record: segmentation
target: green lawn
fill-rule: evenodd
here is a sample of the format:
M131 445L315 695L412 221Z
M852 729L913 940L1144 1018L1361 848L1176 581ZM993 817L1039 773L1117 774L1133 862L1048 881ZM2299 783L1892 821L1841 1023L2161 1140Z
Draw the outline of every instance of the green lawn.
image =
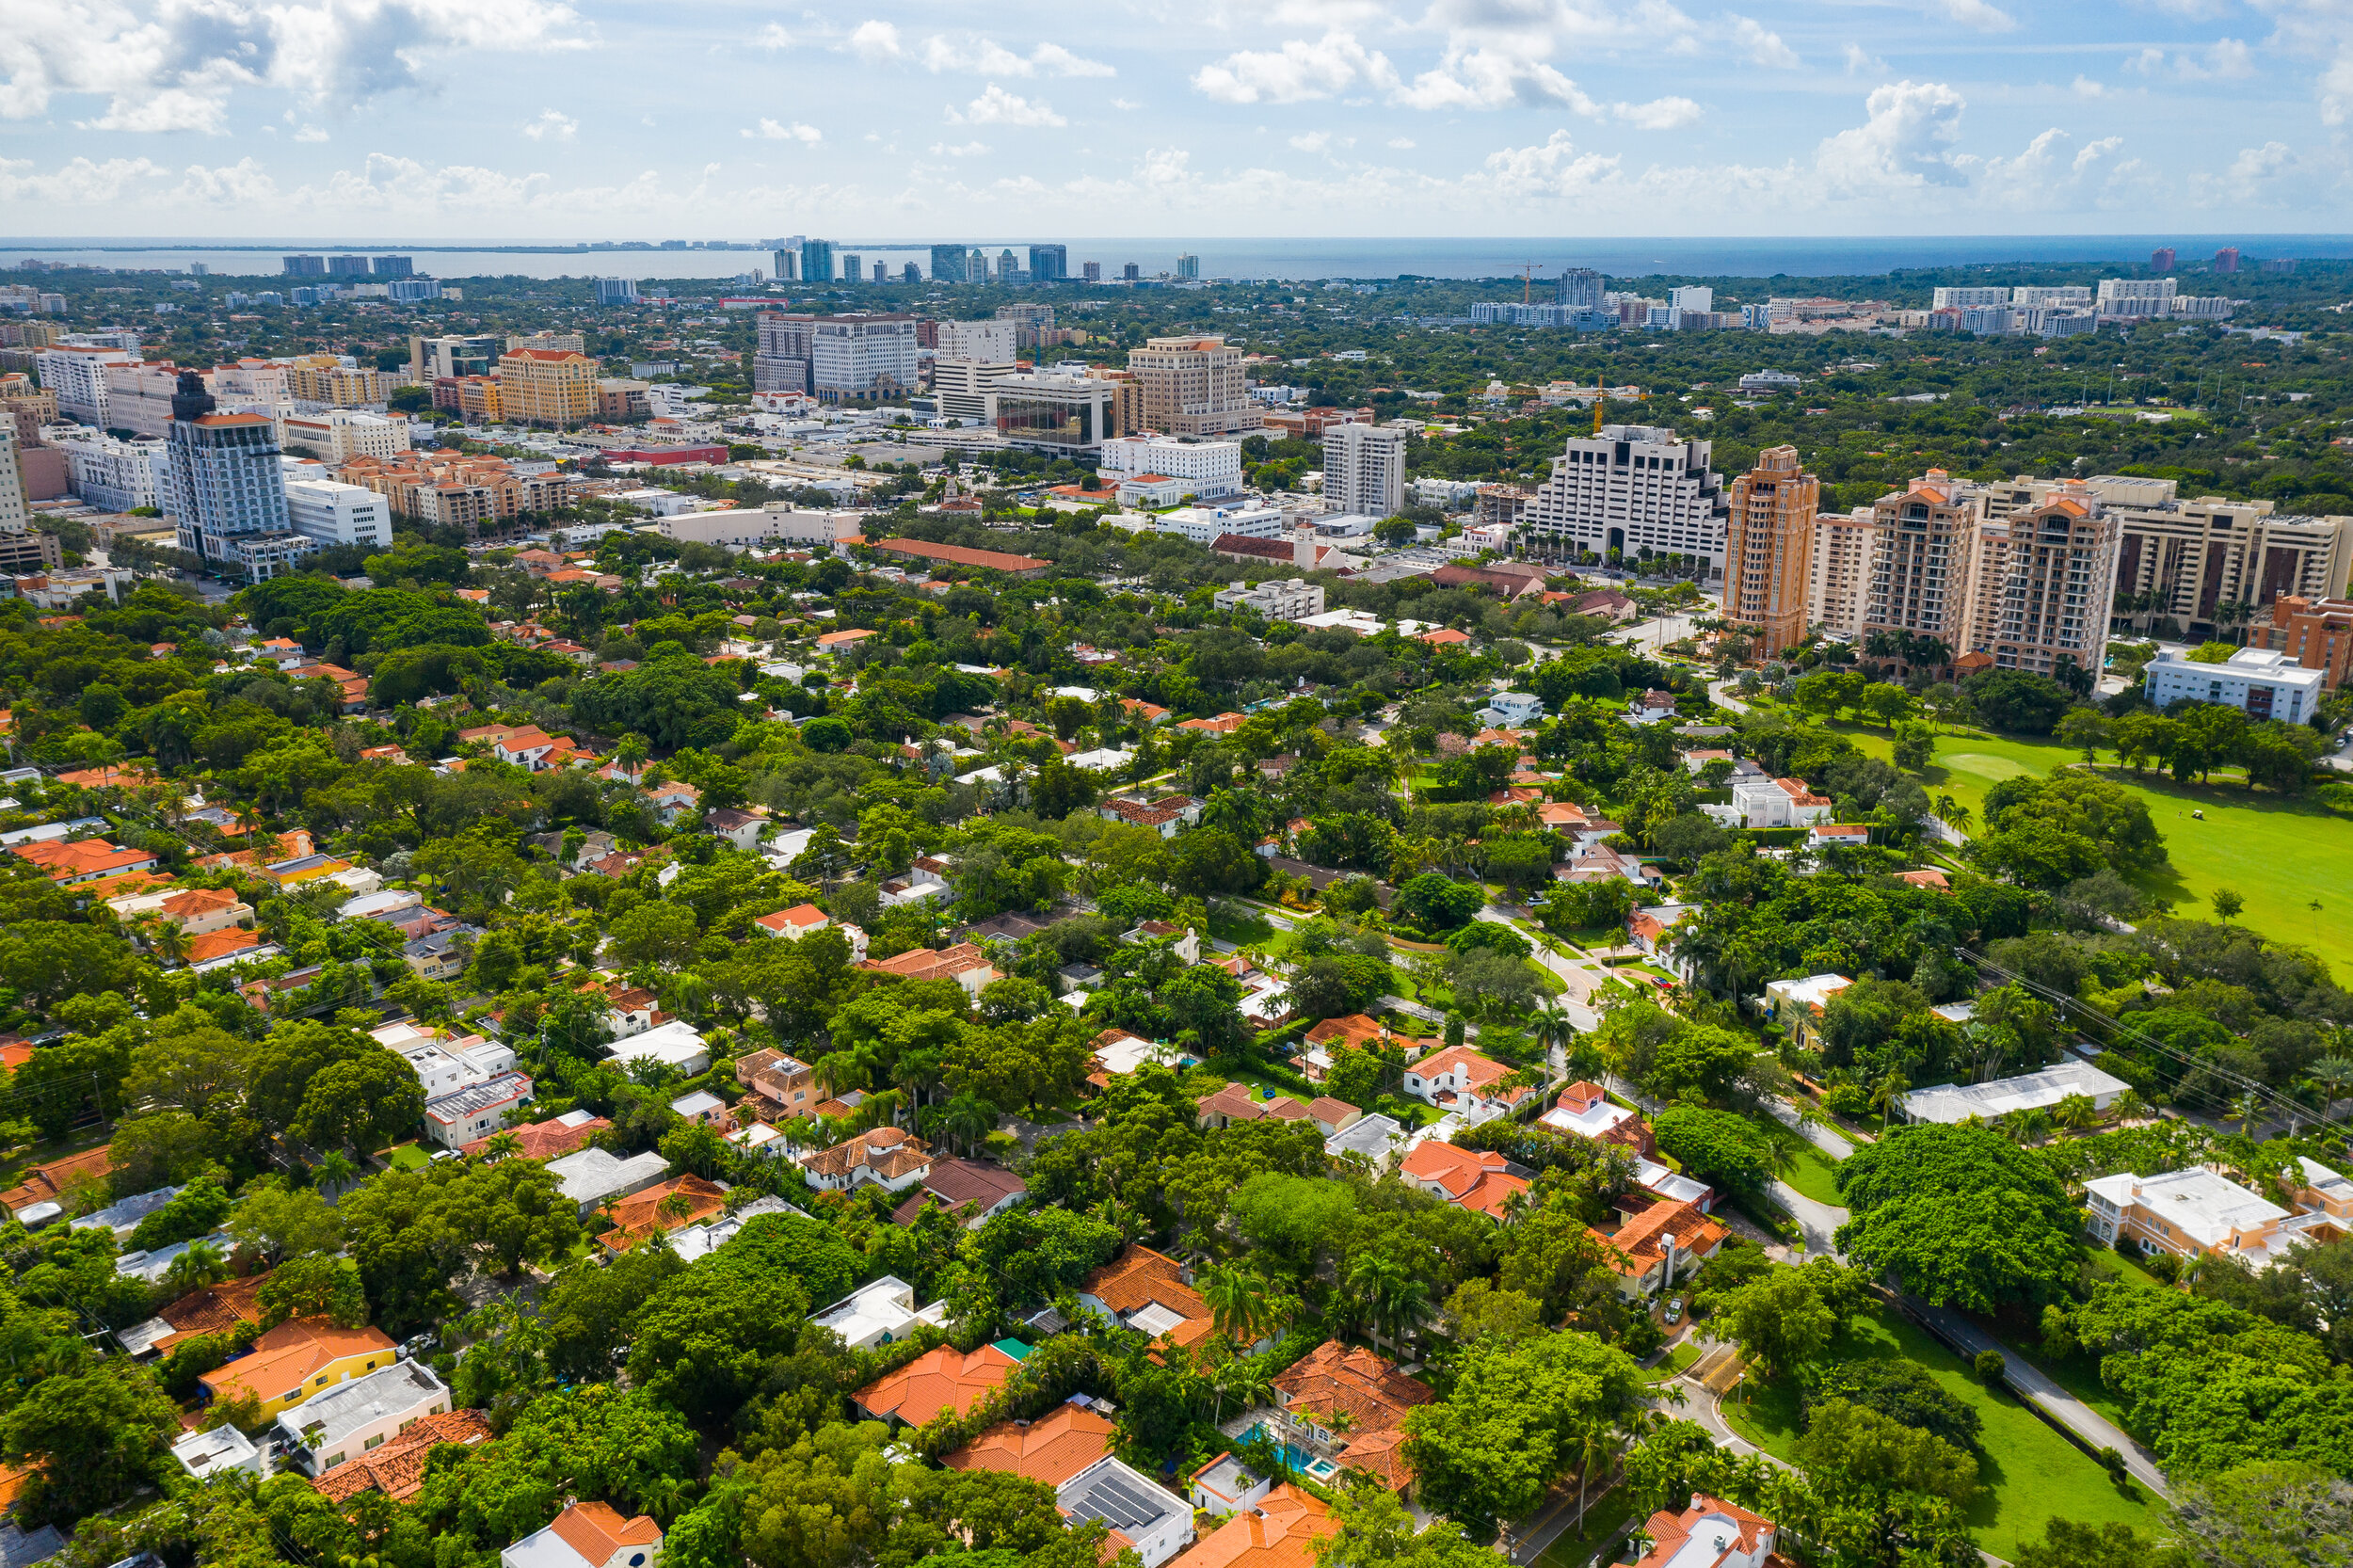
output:
M1844 1208L1844 1198L1836 1187L1834 1177L1836 1162L1817 1147L1793 1133L1788 1138L1794 1148L1794 1164L1779 1177L1802 1195L1817 1202Z
M2353 823L2308 800L2286 799L2233 782L2178 784L2155 772L2138 776L2105 760L2100 771L2144 800L2168 851L2172 870L2138 878L2143 889L2186 917L2211 919L2209 897L2217 887L2231 887L2246 899L2241 922L2268 938L2312 950L2339 971L2340 983L2353 982L2353 922L2343 918L2345 887L2353 886ZM2051 742L1964 732L1938 737L1936 758L1922 781L1931 799L1947 792L1980 817L1986 791L2007 777L2046 775L2055 764L2081 761L2079 753ZM1890 744L1879 730L1840 724L1835 727L1870 755L1889 757Z
M1587 1568L1595 1560L1603 1545L1612 1538L1631 1514L1632 1503L1625 1487L1618 1487L1597 1498L1590 1498L1581 1528L1569 1530L1550 1544L1535 1560L1534 1568Z
M401 1145L387 1152L385 1158L391 1168L396 1170L408 1170L421 1168L429 1163L429 1154L415 1143Z
M1833 1353L1850 1358L1908 1358L1925 1367L1941 1384L1977 1409L1983 1423L1977 1458L1983 1492L1968 1512L1973 1535L1981 1547L1998 1557L2014 1560L2025 1542L2041 1540L2052 1516L2095 1525L2116 1520L2144 1529L2155 1524L2155 1500L2137 1488L2130 1496L2119 1490L2099 1465L2005 1390L1989 1389L1936 1340L1891 1307L1875 1306ZM1798 1395L1794 1384L1742 1384L1721 1407L1739 1435L1777 1457L1789 1459L1798 1437Z
M1703 1352L1695 1340L1688 1338L1655 1366L1644 1369L1643 1374L1645 1381L1654 1384L1661 1384L1677 1376L1697 1361Z

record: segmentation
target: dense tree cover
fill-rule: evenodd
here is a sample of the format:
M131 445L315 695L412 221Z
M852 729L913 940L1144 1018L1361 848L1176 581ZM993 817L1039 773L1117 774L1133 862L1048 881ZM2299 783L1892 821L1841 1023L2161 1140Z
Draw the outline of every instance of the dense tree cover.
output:
M1839 1248L1862 1268L1892 1271L1905 1288L1938 1304L1991 1313L2006 1303L2049 1301L2073 1280L2080 1225L2075 1207L2041 1158L1982 1127L1923 1125L1897 1128L1839 1162L1834 1178L1852 1216L1836 1235Z

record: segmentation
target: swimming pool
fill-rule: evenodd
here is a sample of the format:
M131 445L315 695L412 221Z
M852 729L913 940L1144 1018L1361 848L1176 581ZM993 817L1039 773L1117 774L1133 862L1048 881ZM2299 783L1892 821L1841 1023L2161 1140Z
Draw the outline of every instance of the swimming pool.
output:
M1277 1448L1285 1464L1295 1470L1318 1480L1327 1480L1337 1474L1338 1466L1332 1461L1321 1458L1281 1439L1262 1422L1254 1424L1241 1434L1241 1441L1248 1443L1263 1440Z

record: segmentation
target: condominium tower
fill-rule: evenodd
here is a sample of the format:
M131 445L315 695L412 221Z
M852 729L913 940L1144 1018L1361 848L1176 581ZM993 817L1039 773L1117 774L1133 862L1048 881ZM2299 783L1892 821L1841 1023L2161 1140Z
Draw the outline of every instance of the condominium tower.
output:
M1326 503L1344 514L1358 514L1385 519L1395 515L1403 505L1403 486L1407 440L1405 431L1353 423L1328 425L1322 434L1323 458L1322 494Z
M1795 446L1784 445L1760 452L1753 469L1734 478L1730 490L1724 554L1723 617L1740 627L1756 629L1757 651L1769 659L1801 641L1806 632L1808 588L1813 564L1813 531L1819 502L1819 480L1802 470Z
M1248 393L1241 347L1229 345L1222 336L1192 336L1149 338L1144 347L1130 350L1128 367L1143 386L1144 424L1168 435L1215 436L1246 432L1261 427L1260 413Z
M1532 547L1556 558L1584 556L1635 560L1683 556L1697 582L1709 584L1722 576L1728 503L1721 477L1710 469L1710 442L1680 440L1671 428L1609 424L1594 438L1571 440L1528 511L1526 528Z

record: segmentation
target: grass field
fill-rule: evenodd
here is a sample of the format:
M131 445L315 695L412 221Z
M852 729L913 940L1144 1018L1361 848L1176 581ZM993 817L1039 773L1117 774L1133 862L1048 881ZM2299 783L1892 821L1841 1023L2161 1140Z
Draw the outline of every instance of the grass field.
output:
M1922 1365L1945 1388L1975 1407L1983 1422L1977 1457L1983 1492L1967 1515L1977 1544L1996 1556L2014 1560L2024 1543L2040 1540L2054 1516L2094 1525L2116 1521L2147 1529L2155 1520L2155 1500L2137 1488L2129 1496L2097 1464L2007 1391L1988 1389L1937 1341L1892 1308L1877 1306L1833 1352L1849 1358L1905 1358ZM1737 1392L1721 1406L1727 1419L1744 1438L1777 1457L1788 1459L1799 1436L1797 1389L1789 1384L1760 1384L1745 1404Z
M1590 1499L1581 1528L1571 1529L1551 1543L1535 1560L1534 1568L1587 1568L1594 1561L1603 1544L1614 1537L1632 1512L1632 1504L1626 1489L1621 1486L1601 1496Z
M1795 1139L1795 1159L1793 1164L1780 1178L1802 1195L1817 1202L1844 1208L1844 1199L1836 1188L1834 1177L1836 1162L1816 1146L1801 1139Z
M1652 1384L1660 1384L1674 1378L1698 1360L1703 1352L1695 1340L1687 1338L1655 1366L1644 1369L1643 1376L1645 1381Z
M2286 799L2233 782L2179 784L2154 772L2137 776L2104 760L2100 772L2144 799L2171 860L2171 872L2138 878L2143 889L2186 917L2212 918L2208 901L2216 888L2232 887L2247 901L2239 921L2268 938L2311 950L2335 969L2341 984L2353 978L2353 922L2342 918L2353 879L2353 823L2308 800ZM2080 753L2052 743L1964 732L1938 737L1935 761L1922 777L1930 799L1946 792L1981 817L1985 792L2007 777L2045 775L2056 764L2080 762ZM1835 727L1869 754L1886 759L1891 751L1883 731L1843 724Z

